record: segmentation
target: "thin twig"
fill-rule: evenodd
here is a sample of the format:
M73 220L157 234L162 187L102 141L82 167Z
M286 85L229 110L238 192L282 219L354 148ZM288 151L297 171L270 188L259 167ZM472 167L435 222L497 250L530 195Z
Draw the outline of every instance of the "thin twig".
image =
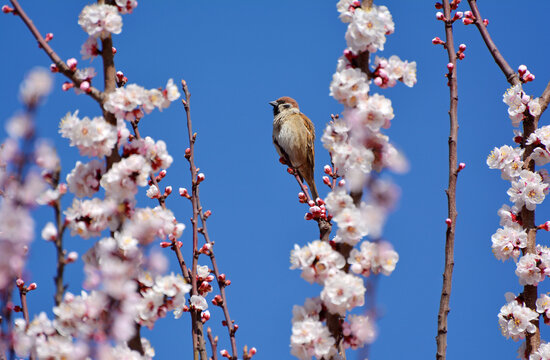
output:
M66 287L64 283L64 270L66 263L65 256L66 252L63 248L63 235L66 228L61 216L61 202L58 198L53 205L56 225L57 230L57 234L54 245L55 245L57 258L56 273L54 280L56 291L54 297L55 306L59 306L63 298ZM60 171L58 168L52 176L52 181L51 185L54 190L59 186Z
M457 159L457 147L458 125L457 111L458 103L457 78L457 58L454 43L450 4L448 0L444 0L443 4L445 20L445 27L446 39L445 46L447 50L449 63L453 66L449 71L447 75L450 92L450 107L449 111L450 127L450 133L448 141L449 152L448 185L446 192L448 203L448 218L451 224L447 224L445 247L445 262L443 276L443 281L438 314L438 326L436 339L437 347L436 359L441 360L446 360L448 324L448 314L450 311L450 299L452 287L452 279L454 264L454 249L456 222L457 217L456 202L456 185L458 172Z
M21 305L22 310L24 318L26 323L25 328L26 332L28 329L30 324L30 320L27 302L26 298L28 290L23 286L19 286L19 290ZM30 354L30 358L31 360L35 360L36 358L34 351L34 349L32 349Z
M38 30L31 19L27 15L20 5L17 0L10 0L11 4L13 5L17 15L19 15L25 24L27 26L42 48L58 68L60 73L61 73L71 80L77 89L83 81L83 80L77 78L75 72L71 70L53 49L48 44ZM97 88L90 86L89 90L85 93L101 104L103 103L103 94Z
M190 93L186 83L183 79L182 81L182 87L185 97L182 101L186 112L189 143L189 153L187 157L190 165L191 178L192 182L192 190L191 199L193 211L192 225L193 229L193 256L191 272L192 288L192 295L198 295L197 276L197 269L199 253L198 248L198 220L199 216L198 197L198 185L199 185L197 169L194 162L194 145L196 138L196 134L193 134L190 110ZM201 360L206 360L207 356L206 352L203 328L198 310L191 309L192 320L193 324L193 343L195 358L199 352Z
M211 344L212 354L211 360L217 360L217 347L218 339L217 335L214 339L210 326L207 329L207 334L210 344Z
M475 17L474 23L478 29L488 49L493 57L495 61L506 77L507 81L512 85L516 85L521 83L518 74L511 68L498 49L494 43L484 23L483 24L483 19L479 11L475 0L468 0L469 5L473 14Z

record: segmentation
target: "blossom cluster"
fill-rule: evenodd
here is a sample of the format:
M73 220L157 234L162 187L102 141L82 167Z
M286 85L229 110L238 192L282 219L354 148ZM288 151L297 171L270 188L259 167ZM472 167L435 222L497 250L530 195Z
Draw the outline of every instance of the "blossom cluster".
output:
M534 98L526 94L525 94L520 83L507 90L503 96L503 102L509 106L508 113L513 125L518 126L523 119L528 115L535 116L540 115L541 111L541 107L538 98Z
M295 245L290 257L291 269L300 269L302 278L311 283L317 283L323 286L319 297L307 300L304 306L295 306L291 342L291 353L300 359L323 358L332 358L340 348L324 323L329 313L344 319L341 324L341 344L347 348L358 348L374 341L377 333L372 315L346 315L356 308L364 305L366 290L363 277L379 274L391 275L399 258L398 254L388 242L381 240L382 230L386 217L395 205L399 192L389 180L381 178L376 174L386 169L401 172L406 171L408 165L405 159L380 130L390 128L394 115L391 101L382 95L370 93L372 83L382 88L392 87L399 81L410 87L416 83L416 63L404 61L393 55L388 59L376 57L371 71L365 67L365 59L369 54L383 49L387 36L395 31L391 14L385 6L369 6L358 1L340 0L337 5L341 20L349 24L346 34L347 48L338 60L337 67L330 86L330 94L345 107L341 116L335 116L326 128L321 140L330 153L333 166L325 166L326 177L322 181L332 189L324 200L316 201L326 207L326 219L337 224L336 235L329 241L316 240L304 246ZM361 193L368 189L368 197L361 201L354 200L350 193ZM342 247L351 248L348 252L341 252ZM364 240L368 235L373 241Z
M42 231L42 237L48 241L58 240L65 228L84 239L95 237L101 238L83 255L85 278L80 296L67 292L53 310L54 320L49 320L47 313L42 313L29 323L16 318L12 336L15 353L19 357L87 359L91 358L112 359L116 358L151 359L155 353L146 338L141 338L143 354L129 348L127 343L135 334L137 324L153 328L157 320L172 312L177 319L190 308L203 310L202 319L209 318L205 297L212 289L210 283L214 278L207 267L197 267L200 286L198 294L185 299L192 286L181 276L165 275L167 260L157 253L146 254L144 248L156 240L167 240L175 244L186 226L178 222L171 211L160 206L153 208L137 206L136 195L140 187L147 186L151 177L160 172L165 176L173 161L164 142L131 136L125 121L139 119L156 108L162 110L181 95L171 78L164 89L147 90L141 86L120 84L118 89L107 96L102 108L115 115L116 122L101 116L91 118L79 116L79 110L67 114L60 122L59 133L78 149L81 155L92 159L79 161L69 170L64 183L60 176L60 162L54 149L45 142L32 143L35 134L30 112L16 115L6 125L10 137L0 149L0 185L4 195L0 204L0 292L22 273L28 247L34 235L34 225L29 210L38 204L55 206L58 213L61 197L69 191L73 204L63 211L62 226L47 222ZM77 23L90 35L82 47L83 58L92 58L100 54L99 43L111 35L122 31L122 14L130 13L138 5L136 0L116 0L113 5L95 4L84 6ZM37 106L52 87L51 75L45 70L36 70L22 83L20 97L30 111ZM76 92L86 92L95 73L94 68L77 68L77 59L70 59L65 63L82 84ZM41 174L26 170L28 160L32 160L43 169ZM67 252L66 258L57 259L67 264L79 258L77 252ZM20 149L33 149L36 144L36 151L26 154ZM62 88L69 89L74 85L67 82ZM54 65L49 69L55 72L58 68Z
M143 117L144 113L149 113L156 108L161 110L168 107L172 101L177 100L180 96L177 86L174 84L172 79L168 79L165 89L146 89L136 84L129 84L124 87L118 88L113 92L109 94L104 106L104 109L112 113L119 119L130 121Z
M501 170L501 178L511 182L507 193L513 206L503 205L498 212L501 226L491 238L493 252L496 258L503 261L513 259L516 264L515 272L521 286L538 286L546 277L550 276L550 248L536 244L528 244L529 240L524 217L544 201L550 189L550 178L546 169L535 169L534 165L544 165L550 162L547 146L550 142L549 134L550 128L543 126L525 135L516 129L514 141L521 145L517 147L506 145L494 148L487 158L488 168ZM542 293L536 301L536 308L530 308L525 302L524 294L516 297L513 293L506 293L507 303L502 307L498 316L500 328L503 336L517 341L525 338L527 334L534 334L537 330L533 322L538 320L540 316L547 322L548 316L547 312L550 308L550 297ZM507 90L503 96L503 101L508 107L508 114L514 126L518 126L523 120L536 118L541 112L541 107L538 99L525 94L520 83ZM549 359L550 349L546 343L537 348L527 355L525 345L520 350L520 357L528 360ZM520 66L520 75L526 75L526 67ZM529 80L535 76L529 73ZM547 225L538 228L548 229ZM527 78L521 81L527 82Z

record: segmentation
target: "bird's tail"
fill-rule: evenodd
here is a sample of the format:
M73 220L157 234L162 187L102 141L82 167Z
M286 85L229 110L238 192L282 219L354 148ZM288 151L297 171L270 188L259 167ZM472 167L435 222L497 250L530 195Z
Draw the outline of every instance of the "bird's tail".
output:
M306 167L301 167L303 168L299 169L299 173L300 177L306 181L310 189L311 194L312 196L312 200L314 201L319 197L314 179L313 169L310 170Z

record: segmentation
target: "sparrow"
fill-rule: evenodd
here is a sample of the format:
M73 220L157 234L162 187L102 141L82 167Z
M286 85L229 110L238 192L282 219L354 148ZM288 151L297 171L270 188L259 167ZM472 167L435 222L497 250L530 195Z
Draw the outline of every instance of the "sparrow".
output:
M273 142L277 151L281 158L285 160L286 164L297 170L301 179L306 181L310 188L312 196L314 201L318 198L318 194L314 180L314 149L315 131L313 123L307 116L300 112L298 104L294 99L285 96L269 103L273 108L274 119L273 124Z

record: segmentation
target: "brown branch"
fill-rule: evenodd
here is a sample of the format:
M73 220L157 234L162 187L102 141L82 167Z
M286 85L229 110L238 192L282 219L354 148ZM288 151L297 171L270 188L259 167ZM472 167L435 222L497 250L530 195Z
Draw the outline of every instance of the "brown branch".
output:
M54 297L55 306L59 306L62 301L66 286L64 283L64 270L66 263L65 256L66 252L63 248L63 235L66 228L61 216L61 202L58 198L53 205L55 220L57 231L57 236L54 243L56 250L57 263L56 268L56 273L54 280L56 291ZM60 169L57 169L52 176L51 186L54 190L59 186L60 173Z
M475 17L475 23L491 54L511 85L516 85L521 83L517 74L513 71L492 41L486 28L482 22L482 18L475 0L467 0ZM529 115L523 119L523 137L522 146L525 150L523 156L525 163L523 167L533 172L535 171L535 163L530 157L535 145L526 145L525 141L537 128L539 119L543 112L547 107L550 100L550 84L549 82L540 99L541 109L541 113L536 117ZM536 236L535 211L530 211L524 206L521 210L521 214L522 224L527 234L527 246L523 250L524 254L536 252ZM537 351L540 345L540 339L539 318L532 321L536 328L535 333L526 332L526 345L525 352L527 357ZM538 290L536 286L526 285L523 291L523 297L526 305L535 312L536 310L536 302L538 295Z
M217 335L214 339L210 326L207 329L207 334L211 347L212 351L212 355L211 360L217 360L217 347L218 339Z
M213 248L210 248L209 253L215 277L216 277L222 300L220 305L222 308L227 326L231 345L232 349L232 353L233 359L237 360L237 346L235 336L236 329L232 320L230 316L228 307L227 298L225 291L226 284L224 279L220 277L221 273L218 268ZM209 237L206 221L200 201L198 189L197 190L197 200L199 208L199 213L201 221L202 230L201 232L204 237L206 242L213 245Z
M536 124L538 124L538 122L542 114L547 108L549 104L550 100L550 81L549 81L545 89L539 99L539 103L541 107L541 112L537 117L536 115L535 120Z
M182 101L186 112L189 146L190 152L185 156L189 160L192 184L192 190L191 199L193 211L192 225L193 229L193 256L191 272L192 288L192 295L198 295L197 276L197 269L199 253L198 248L198 220L199 216L198 193L198 185L199 185L197 169L194 162L194 144L197 136L192 131L192 124L190 110L190 95L186 82L182 79L182 87L185 97ZM193 339L194 355L196 359L199 353L201 360L207 360L202 322L198 311L191 309L193 328Z
M530 211L524 206L521 211L521 218L523 227L527 234L527 244L526 248L522 249L524 254L532 254L536 253L536 237L537 227L535 224L535 211ZM533 172L535 171L535 161L529 158L535 147L534 143L530 145L525 145L525 141L537 128L538 120L530 115L523 120L523 145L525 148L523 159L525 162L524 167ZM540 337L539 318L532 321L536 328L535 333L526 332L526 346L525 351L529 356L538 350L541 341ZM525 303L531 310L536 311L536 301L538 297L538 290L537 286L529 285L525 285L523 292Z
M448 314L450 311L450 299L452 287L452 279L454 264L454 249L456 222L457 215L456 204L456 185L458 172L457 159L457 147L458 125L457 110L458 102L457 79L457 59L454 42L451 15L449 0L444 0L443 3L445 20L446 46L449 63L453 66L447 74L450 91L450 107L449 111L450 125L450 133L448 141L449 153L448 186L446 192L448 203L448 218L452 222L447 226L445 246L445 262L443 276L443 280L438 317L438 327L436 339L437 347L436 359L441 360L447 359L446 358L448 323Z
M489 51L497 64L502 71L505 76L507 81L512 85L516 85L521 83L518 75L509 65L500 52L497 47L494 43L486 27L483 23L483 19L481 15L477 6L476 0L468 0L469 5L475 18L474 23L478 29Z
M40 33L32 21L27 15L20 5L17 0L10 0L10 1L14 8L17 15L19 15L25 24L27 26L42 48L57 67L61 73L71 80L78 89L83 80L78 79L75 72L71 70L59 56L49 45ZM104 96L101 91L94 87L90 86L89 90L85 93L99 103L102 104Z
M23 286L19 286L19 292L21 304L21 306L24 318L26 323L25 328L26 332L28 329L30 324L30 320L27 302L26 298L28 290ZM36 359L36 355L32 349L29 357L31 360L35 360Z

